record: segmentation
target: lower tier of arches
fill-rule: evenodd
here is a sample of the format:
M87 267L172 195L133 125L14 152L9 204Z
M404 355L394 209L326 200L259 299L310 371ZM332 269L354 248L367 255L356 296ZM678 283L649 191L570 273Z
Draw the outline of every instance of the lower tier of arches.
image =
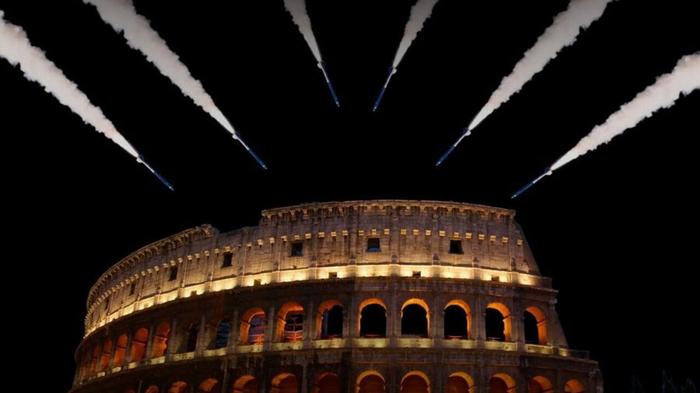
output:
M602 393L602 380L595 362L584 362L568 359L501 357L475 355L461 359L448 359L442 364L435 362L436 353L421 358L420 354L377 350L359 354L345 351L320 355L316 353L298 354L256 355L185 362L180 364L158 365L144 369L128 370L122 373L76 386L70 393L314 393L434 393L438 392L453 393Z

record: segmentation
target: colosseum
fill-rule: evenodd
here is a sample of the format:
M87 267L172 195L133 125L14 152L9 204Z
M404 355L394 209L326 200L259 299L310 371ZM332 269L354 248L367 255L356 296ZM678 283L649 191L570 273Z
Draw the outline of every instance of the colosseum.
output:
M97 280L88 295L84 338L76 351L77 368L71 393L198 393L307 392L322 393L533 392L600 393L604 389L597 363L584 351L569 349L555 309L557 292L548 278L542 277L512 210L464 203L402 200L374 200L306 204L263 211L258 225L222 233L208 224L192 228L141 248L114 265Z

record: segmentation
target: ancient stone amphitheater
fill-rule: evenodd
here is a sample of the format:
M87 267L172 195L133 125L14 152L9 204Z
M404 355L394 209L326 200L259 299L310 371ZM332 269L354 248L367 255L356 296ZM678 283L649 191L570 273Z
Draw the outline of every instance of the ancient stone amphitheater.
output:
M76 352L77 367L72 392L156 393L213 392L342 392L351 393L388 392L509 392L602 392L602 380L596 362L589 359L586 352L569 349L555 310L556 292L547 278L542 277L512 210L463 203L401 200L372 200L307 204L263 211L258 225L223 233L208 225L187 230L143 247L116 264L101 276L88 294L85 336Z

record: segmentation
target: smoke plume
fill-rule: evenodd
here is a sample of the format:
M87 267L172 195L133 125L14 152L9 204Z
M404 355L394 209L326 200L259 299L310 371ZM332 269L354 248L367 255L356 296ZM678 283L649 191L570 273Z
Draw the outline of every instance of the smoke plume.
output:
M682 57L670 73L660 76L657 80L614 113L602 124L597 126L574 147L552 165L549 171L553 171L608 142L628 129L633 127L646 118L651 117L656 111L673 106L681 95L688 95L693 91L700 88L700 53Z
M568 163L610 141L615 137L622 134L628 129L633 127L643 120L653 115L656 111L673 106L681 95L687 95L700 88L700 52L681 58L671 72L658 77L654 83L638 94L629 102L623 105L618 111L614 113L602 124L595 127L588 135L584 137L570 150L560 158L540 176L513 194L512 198L516 198L540 180Z
M517 92L552 60L556 57L562 49L573 44L582 30L587 28L595 21L601 17L606 7L613 0L571 0L567 9L555 16L553 23L538 39L534 46L528 50L514 68L510 75L505 77L484 106L468 126L468 130L472 130Z
M303 36L315 59L318 67L322 73L332 99L337 107L340 107L340 102L334 88L327 71L325 67L325 63L322 58L319 47L312 29L310 19L306 9L306 4L305 0L284 0L285 7L292 16L293 21Z
M393 60L389 73L382 88L373 105L373 111L377 110L382 100L386 90L393 76L397 71L398 66L408 50L410 46L422 28L426 20L430 17L433 8L438 0L418 0L411 9L409 19L405 27L403 36Z
M433 8L438 1L439 0L418 0L411 9L409 19L405 27L404 34L394 57L392 65L392 69L397 69L401 61L418 34L422 29L426 20L430 17Z
M266 167L242 140L228 120L220 110L198 80L193 77L186 66L182 63L177 55L168 47L166 42L152 29L148 20L137 12L131 0L82 0L86 3L94 5L102 19L116 31L124 34L129 46L139 51L165 76L196 104L209 114L251 153L264 169Z
M306 9L306 4L305 0L284 0L284 4L287 10L292 16L294 22L303 36L312 53L318 64L322 64L322 59L319 47L311 26L311 22Z
M117 130L113 124L107 119L101 110L90 102L88 98L77 86L74 82L70 81L58 67L46 57L43 51L32 45L23 29L4 20L4 12L0 10L0 55L14 65L18 65L27 79L39 83L45 91L52 95L62 104L66 106L82 118L84 122L92 126L98 131L117 144L137 159L140 155Z
M84 122L92 126L135 158L172 190L172 186L145 162L135 149L117 130L111 121L107 119L101 109L91 103L87 96L51 61L46 57L44 52L32 45L24 30L20 27L4 20L4 12L0 9L0 55L14 65L18 65L28 80L36 82L42 86L46 92L52 95L62 104L66 106L82 118Z

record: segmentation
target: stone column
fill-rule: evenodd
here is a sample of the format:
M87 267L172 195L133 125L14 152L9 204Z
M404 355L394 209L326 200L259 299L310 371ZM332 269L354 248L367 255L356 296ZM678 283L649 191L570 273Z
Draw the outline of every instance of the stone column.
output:
M308 393L309 392L307 379L308 379L307 373L308 363L308 359L305 358L302 367L301 389L300 392L304 393Z
M239 313L238 307L233 312L227 345L227 352L235 352L236 348L239 343L240 328Z
M485 339L485 317L486 313L483 295L480 293L475 294L473 309L472 312L472 318L473 338L478 341L477 346L482 347Z
M304 348L311 348L311 342L315 337L316 332L313 331L314 324L316 315L315 316L314 303L313 297L307 301L307 308L304 312L303 330L303 334Z
M358 294L353 294L350 299L350 303L345 307L343 311L344 315L344 327L343 336L349 338L347 339L352 339L359 336L358 326L358 322L360 319L360 315L359 304L357 300Z
M205 339L207 335L207 327L206 322L207 324L206 314L202 314L200 321L199 329L197 335L195 353L195 357L201 356L206 348L205 347Z
M125 350L124 362L123 367L127 365L131 362L131 358L133 341L133 334L135 333L129 330L127 332L127 342Z
M387 322L387 329L390 346L395 348L398 344L398 339L401 335L401 311L398 302L398 296L396 292L396 287L390 289L391 293L389 297L389 301L386 320ZM391 282L394 280L389 280L391 286L395 286L395 282Z
M524 313L521 305L519 301L513 301L511 309L511 341L516 342L518 349L524 350L525 341L524 326Z
M115 355L118 339L118 337L113 340L112 339L112 343L110 351L110 359L109 359L107 367L105 371L110 370L114 367L114 361Z
M430 332L430 337L432 337L434 341L434 346L438 343L443 336L444 324L444 318L443 299L439 296L433 296L432 301L430 305L431 307Z
M171 322L171 328L167 340L166 359L170 360L172 356L176 351L176 346L177 344L174 339L178 335L177 331L178 327L177 322L177 318L173 318Z
M266 322L264 342L264 350L268 351L272 348L272 344L275 339L275 333L277 322L277 318L275 306L274 305L269 307L268 312L266 316Z
M155 328L154 324L152 322L149 327L148 336L146 344L145 352L143 360L149 359L151 358L153 343Z

